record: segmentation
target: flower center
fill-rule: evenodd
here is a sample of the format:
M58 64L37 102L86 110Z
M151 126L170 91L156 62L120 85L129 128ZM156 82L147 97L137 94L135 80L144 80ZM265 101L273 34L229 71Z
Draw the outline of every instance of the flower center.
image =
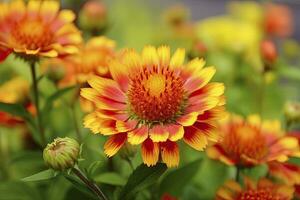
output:
M37 20L31 20L25 19L18 22L12 30L12 34L14 41L21 45L20 46L29 50L34 50L41 49L46 47L52 43L53 35L54 34L50 31L49 27L40 20L36 19Z
M271 189L272 188L262 188L264 189L250 190L244 192L239 195L238 200L272 200L283 200L284 198L278 194L274 194Z
M173 121L182 114L185 106L185 98L183 86L183 82L180 77L176 76L174 72L167 68L158 69L155 65L151 68L145 68L138 73L133 75L131 78L131 83L130 88L128 94L128 100L129 108L131 115L141 121L149 124L162 123L169 123Z
M258 128L251 126L247 124L239 124L237 125L233 125L230 129L230 134L226 134L226 135L223 139L223 140L222 144L223 148L229 156L235 160L240 161L242 156L246 156L249 158L257 160L263 159L267 153L267 149L268 149L266 144L265 137L263 136Z

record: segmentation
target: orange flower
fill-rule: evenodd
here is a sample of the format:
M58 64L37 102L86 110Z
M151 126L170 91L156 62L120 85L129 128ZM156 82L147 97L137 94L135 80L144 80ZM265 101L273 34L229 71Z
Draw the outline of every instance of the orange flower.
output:
M226 182L217 192L215 200L272 200L292 200L294 191L293 187L292 187L285 185L272 183L270 180L266 179L261 179L256 183L255 183L251 180L247 178L245 178L245 188L243 188L240 184L236 182L231 180Z
M219 138L212 132L216 120L222 117L224 101L223 95L224 89L224 85L220 83L208 83L215 73L215 67L209 67L203 68L205 62L197 58L184 65L185 51L179 48L171 58L169 47L162 46L157 49L151 46L147 46L143 50L141 55L133 50L126 50L121 57L113 59L109 64L109 69L113 80L96 76L89 79L88 82L91 87L82 89L81 95L90 101L95 103L96 108L95 111L85 117L84 123L85 127L89 128L95 133L100 133L110 137L104 145L105 153L110 157L116 154L126 141L133 145L137 145L141 144L143 161L149 166L156 164L160 157L168 167L177 166L179 162L179 148L177 142L182 139L189 145L197 150L203 150L207 145L209 141L215 141Z
M179 200L175 197L174 197L167 193L164 193L161 198L161 200Z
M292 14L289 8L286 6L278 4L267 4L266 7L264 23L265 32L269 35L274 36L282 37L286 37L291 35L293 31L293 19Z
M76 45L81 42L81 37L79 32L72 22L75 18L75 16L73 12L69 10L65 10L59 11L59 5L58 1L47 0L43 1L29 0L26 5L23 0L15 0L8 3L0 3L0 41L1 51L0 55L4 60L7 51L12 51L23 56L37 56L56 57L63 54L71 54L78 51Z
M75 74L77 82L82 83L86 82L90 77L92 75L98 75L104 77L110 77L110 74L108 66L108 61L115 56L114 47L115 49L115 42L103 36L98 37L94 37L89 40L85 45L81 47L79 54L72 56L66 60L75 68Z
M294 137L284 136L281 130L279 121L267 121L261 122L259 116L255 115L250 115L247 120L237 116L233 116L228 120L224 124L220 125L220 131L222 135L222 138L220 142L216 144L207 151L209 157L219 160L229 165L252 166L271 161L276 161L283 162L287 160L289 156L300 155L298 142Z

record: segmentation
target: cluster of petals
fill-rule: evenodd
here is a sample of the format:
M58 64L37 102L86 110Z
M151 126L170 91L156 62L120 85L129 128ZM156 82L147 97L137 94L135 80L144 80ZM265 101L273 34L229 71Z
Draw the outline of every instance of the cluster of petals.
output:
M281 129L279 121L262 121L258 115L251 115L246 119L236 115L231 115L219 125L218 131L221 135L220 141L208 149L207 153L209 157L219 160L229 165L250 166L271 162L271 161L284 162L288 160L292 156L300 157L300 150L298 142L296 138L285 134Z
M59 1L46 0L44 1L29 0L26 4L24 0L15 0L8 3L0 3L0 57L2 61L12 52L28 56L35 56L56 57L61 55L72 54L78 52L78 48L77 46L82 40L80 32L72 22L75 20L75 14L69 10L59 10L60 6Z
M142 158L146 165L151 166L160 161L166 163L168 167L178 166L179 162L179 150L178 141L182 140L196 150L203 150L210 141L218 141L218 136L214 131L217 120L224 116L224 85L216 82L209 83L215 72L215 67L204 67L205 63L202 59L196 58L185 64L185 53L184 49L178 49L171 57L170 48L166 46L156 48L152 46L146 46L139 55L134 49L127 49L119 56L113 59L109 63L110 78L94 76L87 81L90 87L81 89L81 96L94 103L95 107L94 111L87 115L84 120L84 125L95 133L99 133L109 137L104 146L105 153L110 157L116 154L124 144L141 145Z

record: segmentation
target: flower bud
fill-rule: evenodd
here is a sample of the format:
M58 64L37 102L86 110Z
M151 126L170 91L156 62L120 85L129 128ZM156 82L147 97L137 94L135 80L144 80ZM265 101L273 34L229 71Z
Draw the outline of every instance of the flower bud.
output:
M102 30L106 27L107 23L107 10L105 5L101 2L95 0L91 0L87 2L86 2L83 7L79 14L79 24L81 28L90 31L100 31Z
M42 62L41 67L44 74L51 80L55 82L57 82L64 78L65 74L65 67L63 61L59 59L55 58L54 59L44 60L46 61Z
M261 55L262 58L265 63L273 64L276 61L277 57L277 51L275 45L272 41L268 40L263 40L261 43L260 47Z
M46 164L52 169L62 171L73 167L76 163L79 156L80 147L77 141L71 138L66 137L64 138L57 138L51 143L47 145L43 152L43 157Z
M131 158L129 157L134 157L134 156L136 153L136 148L132 145L128 143L125 143L125 144L120 151L119 155L120 155L121 158L126 159Z
M298 102L287 102L285 105L284 110L286 118L289 122L300 122L300 103Z

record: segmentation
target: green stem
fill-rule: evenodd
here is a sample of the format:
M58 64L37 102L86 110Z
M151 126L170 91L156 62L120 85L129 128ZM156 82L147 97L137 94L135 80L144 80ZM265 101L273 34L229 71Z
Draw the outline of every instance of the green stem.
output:
M77 138L81 144L82 140L82 135L77 121L77 117L75 107L75 103L74 103L70 106L71 112L71 113L73 120L75 130L77 137Z
M32 80L33 88L34 101L37 112L37 120L38 130L40 134L42 146L43 145L47 142L46 141L44 133L44 130L42 124L42 118L40 110L39 99L38 84L37 79L35 66L35 62L33 62L30 64Z
M258 100L259 101L258 104L259 107L257 108L260 110L258 110L261 117L263 116L264 104L265 89L265 85L264 74L263 72L262 77L261 84L259 89Z
M103 200L108 200L107 198L98 186L98 185L93 182L87 178L83 172L76 166L72 169L73 172L89 189L95 193L98 198L98 199Z
M128 162L128 163L132 170L133 172L134 170L135 169L131 159L127 157L127 158L124 159Z
M241 169L240 166L237 165L236 168L236 172L235 181L238 182L239 182L240 177L240 173Z

